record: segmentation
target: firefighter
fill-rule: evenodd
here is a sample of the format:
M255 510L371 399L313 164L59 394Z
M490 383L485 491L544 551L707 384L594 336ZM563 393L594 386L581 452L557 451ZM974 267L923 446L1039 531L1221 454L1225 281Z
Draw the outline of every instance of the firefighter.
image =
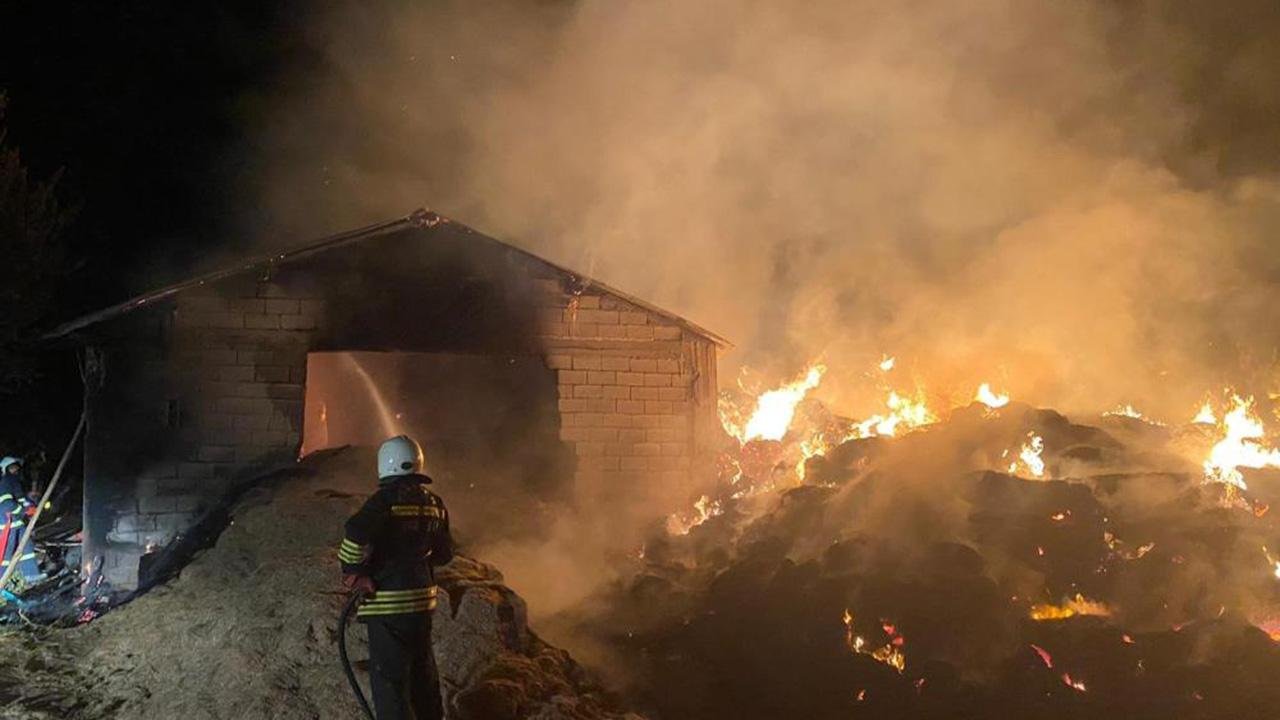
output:
M14 457L4 457L0 462L0 522L0 573L4 572L14 560L14 556L29 517L35 513L35 504L28 498L22 482L22 459ZM45 579L39 569L33 544L29 542L18 562L17 570L11 577L11 581L20 591Z
M372 695L378 720L441 720L444 716L437 670L431 646L431 612L437 603L433 567L450 562L453 552L448 513L442 500L429 489L432 479L423 473L424 453L416 441L404 435L386 440L378 450L379 488L347 522L339 552L344 586L365 595L357 609L357 620L366 624L368 631Z

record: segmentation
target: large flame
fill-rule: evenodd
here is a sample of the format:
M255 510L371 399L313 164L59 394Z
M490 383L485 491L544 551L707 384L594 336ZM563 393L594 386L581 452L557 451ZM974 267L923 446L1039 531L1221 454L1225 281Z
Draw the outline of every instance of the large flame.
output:
M736 423L724 413L721 413L721 421L726 431L743 443L756 439L779 440L784 437L794 416L796 407L809 391L818 386L826 370L825 366L816 364L808 369L803 377L776 389L764 393L757 398L755 409L747 421L740 425Z
M1218 482L1233 485L1243 490L1248 489L1239 468L1280 467L1280 449L1269 448L1262 444L1266 434L1262 422L1253 412L1253 397L1245 399L1232 393L1229 408L1218 426L1223 436L1213 447L1204 463L1204 477L1207 482Z
M990 408L995 409L1005 406L1009 403L1010 399L1009 394L998 394L993 391L989 383L982 383L976 393L975 400L982 403Z

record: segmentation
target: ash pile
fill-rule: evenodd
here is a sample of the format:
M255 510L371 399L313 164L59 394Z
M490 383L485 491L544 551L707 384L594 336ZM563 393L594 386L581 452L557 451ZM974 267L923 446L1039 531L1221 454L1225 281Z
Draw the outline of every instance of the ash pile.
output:
M594 641L603 663L614 667L642 710L665 720L712 718L840 717L1237 718L1274 717L1280 696L1280 516L1280 472L1242 468L1236 482L1209 482L1197 458L1214 446L1216 428L1206 423L1172 427L1117 413L1080 425L1055 412L1001 400L999 408L976 402L896 437L863 434L813 451L813 433L734 445L718 486L652 536L634 559L635 572L582 611L557 621ZM806 399L794 424L820 427L838 420Z
M209 548L202 551L174 577L80 627L0 635L14 678L0 690L0 718L197 718L348 719L361 714L340 670L337 651L337 620L344 597L339 590L336 554L343 521L360 506L370 489L367 469L375 463L369 451L350 449L310 456L292 471L266 479L227 510L230 521ZM449 717L463 719L607 720L637 717L624 714L567 653L544 642L526 624L526 607L494 568L461 555L437 574L442 591L434 623L435 650ZM348 644L367 695L367 673L359 659L368 657L362 625L352 624Z

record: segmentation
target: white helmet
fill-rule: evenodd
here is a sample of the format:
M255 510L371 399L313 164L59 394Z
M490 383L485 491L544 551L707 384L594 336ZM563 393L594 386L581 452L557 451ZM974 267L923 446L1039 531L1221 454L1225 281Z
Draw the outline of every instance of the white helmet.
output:
M380 479L421 473L424 465L424 455L421 446L411 438L405 435L401 435L389 439L382 443L378 452L378 470Z
M7 456L0 460L0 475L7 473L11 465L22 465L22 460L19 458L11 456Z

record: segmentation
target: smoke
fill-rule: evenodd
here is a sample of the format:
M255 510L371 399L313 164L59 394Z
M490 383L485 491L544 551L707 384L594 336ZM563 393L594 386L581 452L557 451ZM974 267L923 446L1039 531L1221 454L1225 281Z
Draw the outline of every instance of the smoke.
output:
M394 215L423 203L670 307L736 340L729 364L750 363L783 374L820 355L833 364L824 396L846 412L869 400L852 379L883 351L899 355L921 378L964 385L996 375L1017 394L1045 405L1098 407L1128 400L1181 416L1203 393L1227 382L1265 386L1271 379L1277 310L1268 298L1280 273L1270 234L1279 215L1280 52L1272 41L1280 14L1270 2L1215 7L1193 2L1035 4L915 2L888 10L878 3L710 1L342 4L317 20L303 43L315 53L291 78L262 144L265 206L282 229L308 233Z

